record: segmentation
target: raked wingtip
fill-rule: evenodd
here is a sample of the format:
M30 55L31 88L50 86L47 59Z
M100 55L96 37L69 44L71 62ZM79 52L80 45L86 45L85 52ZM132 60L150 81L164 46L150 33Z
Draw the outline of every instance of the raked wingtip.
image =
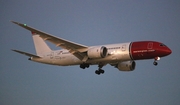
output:
M21 24L12 20L9 21L15 24Z

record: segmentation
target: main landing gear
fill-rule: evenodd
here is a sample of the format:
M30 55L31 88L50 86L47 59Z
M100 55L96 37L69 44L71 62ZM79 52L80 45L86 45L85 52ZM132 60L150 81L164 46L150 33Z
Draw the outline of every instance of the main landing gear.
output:
M154 60L153 64L156 66L158 65L158 62L156 61L160 60L160 57L155 57Z
M85 63L84 63L80 65L80 68L85 69L85 68L89 68L89 64Z
M105 71L101 69L99 69L95 71L95 74L100 75L100 74L104 74Z
M103 66L104 65L99 65L98 68L99 66L98 70L95 71L95 74L100 75L100 74L104 74L105 71L101 69Z
M104 74L104 72L106 71L102 70L102 67L105 65L99 64L98 67L99 67L98 70L95 71L95 74L100 75L100 74ZM85 69L85 68L89 68L90 65L86 63L82 63L84 64L80 64L80 68Z

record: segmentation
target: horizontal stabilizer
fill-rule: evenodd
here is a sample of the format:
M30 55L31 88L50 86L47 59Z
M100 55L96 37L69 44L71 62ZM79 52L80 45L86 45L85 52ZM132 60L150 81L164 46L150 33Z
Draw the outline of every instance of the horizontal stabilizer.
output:
M25 52L17 50L12 50L12 51L25 55L30 57L41 58L41 57L36 55Z

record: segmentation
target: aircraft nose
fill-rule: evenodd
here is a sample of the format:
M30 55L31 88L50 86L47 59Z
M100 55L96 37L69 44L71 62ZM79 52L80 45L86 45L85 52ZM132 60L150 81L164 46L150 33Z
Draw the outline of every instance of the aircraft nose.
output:
M158 49L157 52L158 52L160 57L167 56L171 54L172 52L170 48L166 47L161 47L161 49Z
M168 56L169 55L172 53L171 49L168 48L166 52Z
M171 49L167 47L164 51L165 56L166 55L170 55L172 53Z

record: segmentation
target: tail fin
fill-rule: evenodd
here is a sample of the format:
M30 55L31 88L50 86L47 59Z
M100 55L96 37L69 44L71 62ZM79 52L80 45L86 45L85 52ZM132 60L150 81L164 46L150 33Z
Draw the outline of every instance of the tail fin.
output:
M34 44L36 51L37 55L40 55L45 52L50 52L51 50L44 40L39 36L39 34L32 32L32 36L33 38Z

